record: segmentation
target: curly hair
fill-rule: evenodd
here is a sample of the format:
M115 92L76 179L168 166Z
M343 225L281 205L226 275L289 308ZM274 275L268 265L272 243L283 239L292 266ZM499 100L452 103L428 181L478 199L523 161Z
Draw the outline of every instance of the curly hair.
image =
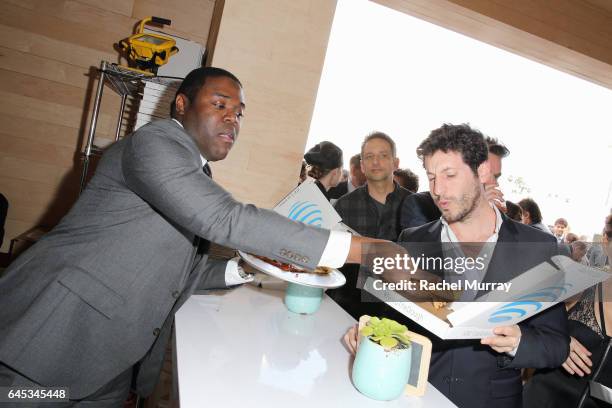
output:
M444 124L440 128L433 130L427 138L421 143L417 149L417 156L423 161L426 156L430 156L439 151L446 153L450 151L460 153L464 163L468 165L476 175L479 166L487 160L488 156L488 148L483 134L477 130L473 129L467 124L454 125L450 124Z

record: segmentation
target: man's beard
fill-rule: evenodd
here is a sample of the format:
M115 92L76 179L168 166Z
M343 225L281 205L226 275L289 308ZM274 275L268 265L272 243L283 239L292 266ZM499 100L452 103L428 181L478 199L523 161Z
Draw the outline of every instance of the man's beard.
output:
M481 191L479 183L474 183L474 187L472 193L465 193L458 201L459 205L459 209L457 213L453 215L447 212L446 215L442 210L443 217L448 224L463 221L469 218L477 206L479 201L481 197Z

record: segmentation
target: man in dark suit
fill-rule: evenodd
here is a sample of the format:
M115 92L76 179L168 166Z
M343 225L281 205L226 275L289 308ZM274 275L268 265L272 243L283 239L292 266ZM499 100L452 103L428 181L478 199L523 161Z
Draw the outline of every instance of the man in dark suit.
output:
M471 251L489 260L484 267L461 270L438 270L423 268L445 281L470 280L487 283L504 283L557 254L557 245L553 237L509 219L485 198L485 184L492 172L487 161L487 147L482 134L466 125L445 125L434 131L422 142L417 151L424 164L435 204L441 210L442 218L419 227L403 231L398 241L418 243L416 245L406 244L409 253L430 257L448 256L450 251L458 251L464 258ZM480 340L441 340L432 334L428 335L434 344L428 381L461 408L502 408L521 407L522 396L521 369L530 367L543 368L560 366L566 359L569 348L566 313L563 304L559 304L517 325L499 327L493 330L494 335ZM484 293L463 291L460 300L469 301ZM348 333L347 340L354 342Z
M400 215L400 223L403 229L417 227L440 218L441 214L432 197L430 191L413 194L404 200ZM504 145L494 138L486 137L488 149L488 161L491 168L491 174L485 184L485 194L488 200L495 203L503 211L505 211L505 202L503 199L503 195L498 188L498 180L501 176L502 166L502 159L508 156L510 152Z
M293 222L273 212L240 203L211 179L208 163L224 159L237 139L245 106L242 86L235 76L221 68L199 68L186 77L178 91L172 109L172 119L149 124L111 146L104 155L92 180L71 210L54 229L15 261L6 271L0 282L0 386L63 386L69 388L70 398L92 406L120 406L132 385L141 396L150 393L157 380L175 313L197 287L218 287L227 285L227 264L207 262L206 249L208 241L310 268L318 265L339 266L346 260L359 261L361 238L351 238L349 234L328 231Z

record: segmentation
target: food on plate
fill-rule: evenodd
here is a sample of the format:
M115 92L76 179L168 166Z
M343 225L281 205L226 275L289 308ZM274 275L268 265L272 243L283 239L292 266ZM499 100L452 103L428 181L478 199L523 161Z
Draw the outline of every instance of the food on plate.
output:
M262 256L254 255L253 256L284 271L290 272L301 273L311 273L324 275L325 274L329 274L332 270L332 268L324 267L316 267L314 271L302 268L292 264L284 263Z
M435 309L441 309L447 306L448 302L433 301L433 305Z

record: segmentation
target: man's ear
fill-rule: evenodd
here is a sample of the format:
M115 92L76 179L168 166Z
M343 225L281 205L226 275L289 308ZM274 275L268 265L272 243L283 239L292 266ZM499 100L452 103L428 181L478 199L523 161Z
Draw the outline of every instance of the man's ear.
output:
M178 94L175 99L176 114L182 116L184 115L186 111L189 107L189 101L186 95L182 94Z
M394 158L394 170L400 169L399 168L400 159L398 158Z
M479 181L484 184L488 182L492 178L491 169L490 165L488 161L484 161L486 162L481 163L478 168L477 170Z

